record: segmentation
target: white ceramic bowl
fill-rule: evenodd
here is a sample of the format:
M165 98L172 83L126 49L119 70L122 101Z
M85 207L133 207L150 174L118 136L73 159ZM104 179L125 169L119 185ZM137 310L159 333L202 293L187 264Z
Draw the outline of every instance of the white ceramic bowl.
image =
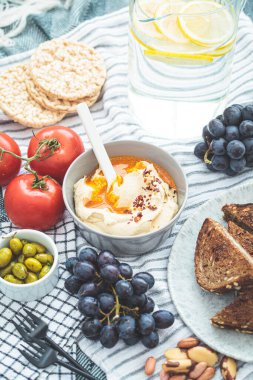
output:
M98 164L92 149L80 155L70 166L64 178L63 187L63 196L66 207L72 216L81 233L89 243L99 249L107 249L119 256L122 254L135 255L142 254L155 249L167 239L173 226L177 221L186 203L188 192L188 186L185 174L177 161L166 151L156 146L142 142L136 141L116 141L105 144L105 147L109 156L117 156L126 155L135 156L150 160L163 168L171 175L175 182L178 193L178 198L179 210L172 220L169 221L167 225L158 230L145 234L137 236L125 237L105 234L89 227L76 216L74 204L74 184L85 175L89 175L95 169Z
M14 284L6 281L0 277L0 290L4 295L13 300L24 302L33 301L41 298L51 292L56 285L58 280L58 252L55 244L52 239L45 234L39 231L28 229L24 229L22 230L14 231L6 235L1 237L0 244L0 249L8 246L10 239L13 237L14 233L16 237L30 241L39 243L45 246L48 252L54 256L54 261L52 266L49 272L41 279L35 282L27 284Z

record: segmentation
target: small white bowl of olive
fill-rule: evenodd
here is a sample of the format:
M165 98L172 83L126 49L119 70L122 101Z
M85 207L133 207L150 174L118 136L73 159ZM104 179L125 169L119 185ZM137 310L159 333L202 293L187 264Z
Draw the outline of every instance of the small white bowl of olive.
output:
M10 299L22 302L34 301L41 298L51 292L56 285L58 280L58 252L55 244L51 238L45 234L39 231L27 229L19 230L2 237L0 241L0 291Z

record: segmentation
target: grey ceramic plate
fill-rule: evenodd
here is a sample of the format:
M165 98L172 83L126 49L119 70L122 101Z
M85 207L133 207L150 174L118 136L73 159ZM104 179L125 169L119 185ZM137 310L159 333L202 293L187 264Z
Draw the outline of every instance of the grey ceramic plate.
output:
M182 228L176 239L171 252L168 267L168 279L169 287L173 301L181 317L185 323L193 332L197 336L208 345L219 352L245 362L253 362L253 336L229 330L225 330L213 327L210 323L210 318L217 312L230 303L233 298L232 294L220 296L202 291L195 281L194 266L194 255L196 240L200 229L205 218L210 217L225 225L226 223L223 221L221 207L227 203L249 203L253 202L253 183L251 183L228 191L202 205L195 214L188 219Z

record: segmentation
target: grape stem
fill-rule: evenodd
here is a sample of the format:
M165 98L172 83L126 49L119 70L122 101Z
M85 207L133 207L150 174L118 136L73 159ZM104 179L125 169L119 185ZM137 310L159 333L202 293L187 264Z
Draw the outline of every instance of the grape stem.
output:
M39 141L39 144L33 156L29 158L28 157L20 156L12 152L0 147L0 161L2 161L5 154L8 154L22 161L25 161L26 163L24 167L25 170L34 175L34 180L32 184L32 188L37 188L41 190L48 190L48 187L45 181L46 177L47 178L53 179L49 176L44 176L40 178L39 177L36 171L31 169L30 163L35 160L42 161L48 158L61 146L59 141L55 138L48 139L43 139Z
M111 287L113 292L113 293L115 297L115 303L116 301L115 308L115 316L114 316L113 320L115 320L119 319L120 315L120 311L121 305L120 305L118 296L113 286Z
M211 151L211 148L209 147L204 156L204 161L206 164L210 164L213 162L209 160L208 156Z

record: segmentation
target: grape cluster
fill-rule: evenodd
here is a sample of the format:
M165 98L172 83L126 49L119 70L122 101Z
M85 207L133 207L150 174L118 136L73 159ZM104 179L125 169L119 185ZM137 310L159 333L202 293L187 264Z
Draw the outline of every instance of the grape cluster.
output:
M210 121L208 125L204 127L202 136L204 141L199 143L195 146L194 153L197 157L203 160L209 170L223 172L230 176L233 176L243 171L246 166L253 167L253 105L248 105L244 106L237 104L235 104L225 109L223 114Z
M164 310L154 311L155 305L153 299L147 296L147 291L154 286L154 279L152 275L147 272L141 272L134 275L131 266L126 263L120 263L110 251L103 250L98 254L95 249L84 247L79 253L78 258L71 258L66 261L66 268L72 275L65 280L65 288L72 294L78 294L78 310L86 317L82 326L82 331L85 337L91 340L99 340L104 347L109 348L115 346L120 337L129 347L141 341L148 348L153 348L157 346L159 342L159 337L157 329L165 329L171 326L174 322L174 316L168 311Z

